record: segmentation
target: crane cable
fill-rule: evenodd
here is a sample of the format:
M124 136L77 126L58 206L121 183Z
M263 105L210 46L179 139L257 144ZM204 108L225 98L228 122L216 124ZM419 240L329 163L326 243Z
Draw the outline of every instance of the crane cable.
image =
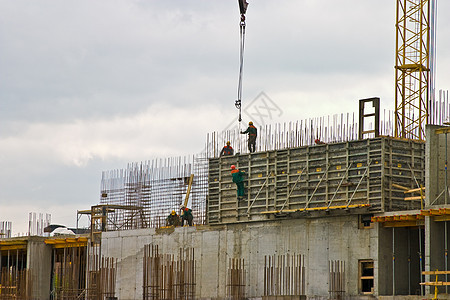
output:
M245 33L245 25L246 27L245 19L245 15L248 3L244 0L238 0L240 8L241 17L240 22L240 60L239 75L237 95L237 99L235 102L235 106L239 111L238 122L239 120L239 130L241 125L242 117L242 113L241 115L242 107L242 100L241 102L242 94L242 88L243 66L244 51Z

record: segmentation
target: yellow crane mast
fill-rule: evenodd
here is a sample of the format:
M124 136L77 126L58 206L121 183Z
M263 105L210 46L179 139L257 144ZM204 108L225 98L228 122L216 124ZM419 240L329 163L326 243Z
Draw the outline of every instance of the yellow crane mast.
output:
M432 26L430 26L430 2L434 0L397 0L396 21L396 52L395 75L396 86L395 101L395 114L396 118L395 127L395 137L425 140L425 126L428 122L429 118L430 70L430 48L431 32Z

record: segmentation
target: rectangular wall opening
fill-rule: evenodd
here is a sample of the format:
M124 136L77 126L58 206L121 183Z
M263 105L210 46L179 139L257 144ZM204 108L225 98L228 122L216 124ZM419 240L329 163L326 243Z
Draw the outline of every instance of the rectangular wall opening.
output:
M374 290L374 264L373 260L360 260L359 263L359 289L361 294L373 294Z

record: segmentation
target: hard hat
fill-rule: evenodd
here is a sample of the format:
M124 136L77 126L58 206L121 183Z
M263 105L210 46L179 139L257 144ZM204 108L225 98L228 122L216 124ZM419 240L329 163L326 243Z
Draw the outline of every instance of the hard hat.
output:
M229 145L230 145L230 141L227 141L226 144Z
M251 121L250 120L249 125L253 125L253 122Z
M236 168L235 165L231 165L231 169L234 170Z
M173 215L175 215L176 213L173 209L171 213Z

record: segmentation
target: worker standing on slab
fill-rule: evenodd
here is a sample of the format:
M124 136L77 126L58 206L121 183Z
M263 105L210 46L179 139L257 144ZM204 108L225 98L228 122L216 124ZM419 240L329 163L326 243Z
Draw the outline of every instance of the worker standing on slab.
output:
M166 218L166 226L180 226L180 218L178 214L176 214L175 210L172 210L171 214Z
M182 206L181 209L182 209L181 218L181 226L184 226L184 223L186 220L189 226L193 226L193 219L192 210L184 206Z
M246 173L237 169L236 169L235 165L232 165L231 168L232 179L235 184L236 182L237 190L237 196L238 200L242 200L243 199L245 195L244 180L244 174Z
M248 134L248 148L251 153L255 152L256 147L257 129L253 124L252 120L251 122L250 120L247 130L243 132L242 131L239 133L244 134Z
M234 150L230 145L230 141L227 141L226 144L221 151L220 156L230 156L234 154Z

